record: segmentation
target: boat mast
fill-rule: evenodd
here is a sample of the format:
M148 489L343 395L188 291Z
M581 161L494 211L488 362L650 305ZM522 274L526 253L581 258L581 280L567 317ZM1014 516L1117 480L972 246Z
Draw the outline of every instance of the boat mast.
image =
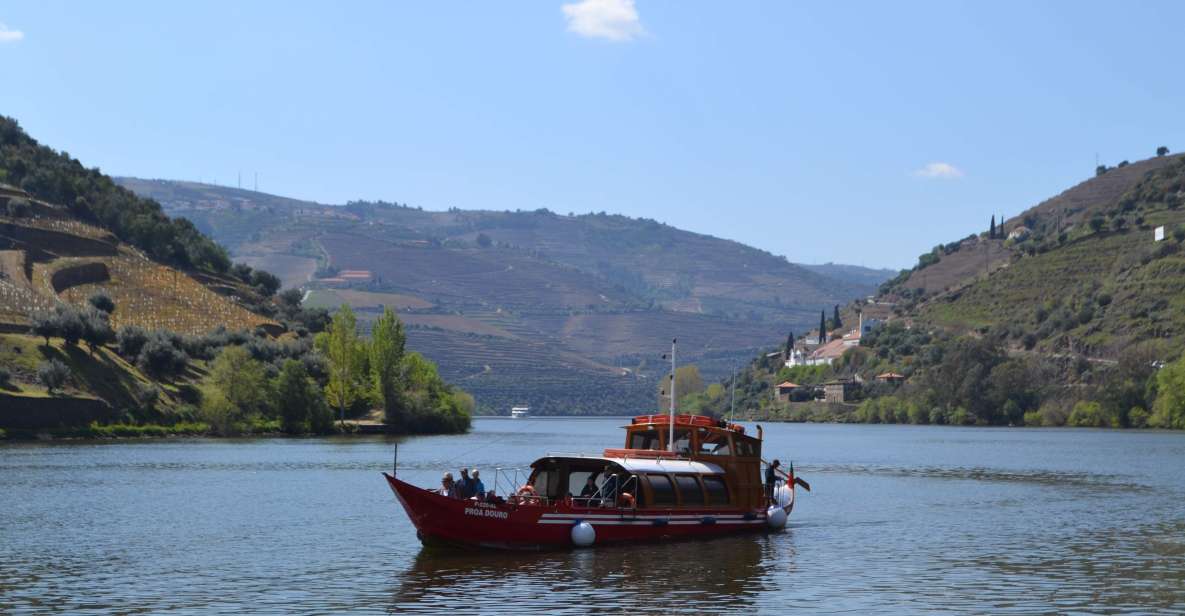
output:
M732 366L732 372L730 381L731 387L731 397L730 406L729 423L733 422L735 415L735 377L736 379L735 362Z
M677 339L672 339L671 364L670 391L669 422L669 428L668 445L671 452L675 452L674 438L676 387L676 349Z

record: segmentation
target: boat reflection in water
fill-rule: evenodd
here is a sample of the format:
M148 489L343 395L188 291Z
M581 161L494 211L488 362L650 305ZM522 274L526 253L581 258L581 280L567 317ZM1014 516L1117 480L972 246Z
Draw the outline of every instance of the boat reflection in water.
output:
M666 606L702 613L756 609L758 597L792 565L785 549L793 540L792 532L776 535L736 536L668 543L645 542L636 546L620 545L584 550L531 553L492 551L461 552L454 549L423 547L409 569L399 574L394 581L389 611L402 613L410 609L434 611L463 608L513 611L513 604L529 605L531 611L586 613L597 608L651 613Z

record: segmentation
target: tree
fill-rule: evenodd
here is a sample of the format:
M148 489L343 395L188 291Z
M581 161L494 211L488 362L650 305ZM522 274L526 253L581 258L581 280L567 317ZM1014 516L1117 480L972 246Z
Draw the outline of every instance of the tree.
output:
M1153 407L1153 412L1149 420L1149 426L1171 429L1185 429L1185 357L1182 358L1163 367L1156 373L1157 395Z
M272 296L281 286L281 282L278 277L268 272L261 270L253 270L250 276L250 284L266 297Z
M292 434L302 434L311 431L313 423L325 424L323 420L316 422L312 421L319 416L331 415L325 404L324 398L314 382L310 379L302 362L294 359L288 359L284 363L276 380L275 387L277 408L280 416L282 431Z
M794 346L794 337L793 332L789 332L784 351L784 355L787 359L791 356Z
M68 345L77 345L85 332L85 325L83 321L82 314L74 307L60 305L56 307L56 318L58 326L58 332Z
M1105 223L1105 220L1100 216L1095 216L1090 219L1089 225L1092 231L1097 232L1101 230Z
M996 239L996 228L995 217L996 216L992 215L991 220L989 231L989 239Z
M303 292L296 288L292 288L284 291L277 296L280 305L287 314L293 314L300 309L303 299Z
M125 326L118 331L117 338L117 350L120 355L130 360L137 359L148 339L148 334L142 328L135 326Z
M139 368L152 375L159 377L175 375L183 371L188 364L189 358L183 349L183 341L177 334L163 330L157 330L147 336L137 357L136 363Z
M250 352L242 346L230 346L223 349L211 366L209 378L210 384L221 392L230 403L240 411L246 413L265 413L269 399L267 377L263 364L252 358Z
M704 392L705 386L697 365L686 365L677 367L675 374L675 392L678 397L677 408L682 407L683 399ZM668 409L670 402L670 372L658 382L658 402L660 411Z
M81 314L84 328L82 338L87 345L92 356L96 348L105 344L115 341L116 336L109 322L108 314L93 306Z
M834 329L839 329L843 327L839 311L839 305L835 305L833 309L833 319Z
M1095 171L1096 177L1101 176L1108 171L1108 167L1105 165L1098 165Z
M1157 148L1156 153L1157 157L1163 157L1169 153L1169 148L1165 146L1161 146Z
M349 305L343 303L338 312L333 318L325 334L319 337L319 341L329 362L329 382L326 387L326 395L328 402L339 410L339 420L344 424L345 411L356 401L361 393L362 366L365 358L356 332L356 318Z
M382 403L385 416L385 422L389 425L401 425L404 421L404 410L401 398L402 388L401 377L406 340L401 321L390 308L384 308L383 314L375 322L372 328L372 338L369 357L372 383L376 399Z
M45 386L48 392L52 394L57 389L61 388L69 377L71 372L69 368L63 363L56 359L50 359L39 364L37 371L37 378L40 383Z
M31 317L31 331L34 335L43 337L45 340L45 345L48 347L50 343L50 338L58 335L59 330L56 316L53 312L37 311Z
M88 299L88 303L96 309L107 314L113 313L115 309L115 303L105 289L100 289L91 294Z
M820 315L818 343L821 345L826 342L826 333L825 312L821 311Z

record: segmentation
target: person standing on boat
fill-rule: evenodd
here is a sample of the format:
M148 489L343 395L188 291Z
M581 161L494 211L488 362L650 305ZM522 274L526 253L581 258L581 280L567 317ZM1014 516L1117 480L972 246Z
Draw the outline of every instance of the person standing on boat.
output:
M765 474L765 488L767 500L770 504L774 504L774 493L776 486L781 480L777 474L777 470L780 466L780 461L776 458L767 467Z
M484 500L486 496L486 493L484 485L480 478L478 469L474 468L470 472L470 478L471 496L477 497L480 500Z
M473 495L473 483L469 476L469 470L463 467L460 471L460 478L456 483L457 498L466 499Z

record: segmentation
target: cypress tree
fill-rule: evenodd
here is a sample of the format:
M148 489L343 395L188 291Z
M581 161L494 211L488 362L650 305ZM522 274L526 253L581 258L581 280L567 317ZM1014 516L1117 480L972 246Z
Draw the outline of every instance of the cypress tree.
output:
M826 332L825 315L825 311L821 311L820 315L819 334L819 339L818 341L820 345L824 344L826 341Z
M838 309L838 305L835 305L833 309L833 329L838 329L842 327L842 323Z
M794 336L792 332L790 332L787 339L784 354L787 359L790 357L793 350L794 344Z
M992 215L991 221L991 225L989 229L989 239L995 239L996 235L995 215Z

